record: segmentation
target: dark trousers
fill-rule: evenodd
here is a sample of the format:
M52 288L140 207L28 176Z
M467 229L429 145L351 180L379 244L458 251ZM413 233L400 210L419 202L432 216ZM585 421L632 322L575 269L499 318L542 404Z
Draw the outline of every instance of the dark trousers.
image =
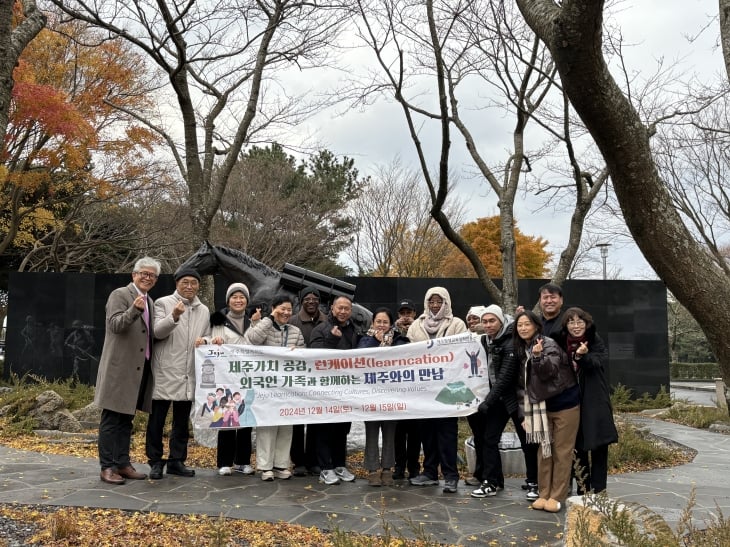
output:
M293 425L292 442L290 452L290 457L294 467L303 466L310 469L318 465L316 455L316 428L302 424Z
M607 482L608 456L608 445L603 445L589 451L576 450L576 457L579 468L582 468L583 484L578 479L578 494L582 495L586 492L600 493L606 490Z
M169 455L166 461L177 461L184 463L187 457L187 448L189 437L189 427L188 423L192 405L192 401L153 400L146 433L146 454L150 465L163 462L163 433L167 414L172 404L172 426L169 439Z
M478 411L466 417L473 435L473 441L475 449L476 459L475 469L473 473L473 476L480 481L486 480L483 470L484 449L483 448L485 432L487 424L486 415L483 413Z
M407 470L410 477L415 477L419 475L421 470L420 462L421 446L421 436L420 431L421 427L420 420L412 419L410 420L399 420L396 425L395 440L394 444L395 452L395 468L403 471Z
M218 430L217 447L217 467L229 467L232 465L250 465L252 449L252 428L248 427L238 429Z
M445 480L458 480L457 459L458 425L458 418L454 417L446 418L432 418L422 420L421 432L424 451L424 474L431 479L438 480L438 468L440 464L442 474Z
M527 443L526 434L521 424L521 420L517 412L509 414L503 404L490 405L488 414L477 412L482 417L475 420L475 426L471 426L475 436L475 448L477 452L477 465L474 476L482 481L486 480L495 486L504 487L504 481L499 444L503 432L507 422L511 419L521 444L526 471L526 481L533 484L537 484L538 470L537 465L537 453L539 445ZM477 432L474 428L482 430L481 442L477 443Z
M343 422L341 423L313 424L308 424L308 431L314 429L316 440L316 447L317 465L323 470L329 470L339 467L346 467L347 443L347 436L351 427L351 422Z
M129 455L134 415L125 414L106 409L102 409L98 438L98 449L100 465L102 470L109 468L122 468L130 465L130 455Z

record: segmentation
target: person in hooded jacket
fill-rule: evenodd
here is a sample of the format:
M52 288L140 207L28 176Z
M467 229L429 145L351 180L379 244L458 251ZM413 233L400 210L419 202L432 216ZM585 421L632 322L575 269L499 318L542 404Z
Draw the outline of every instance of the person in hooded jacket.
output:
M528 444L519 411L518 396L519 364L515 358L513 342L513 319L508 315L504 314L500 306L490 305L484 309L481 319L485 333L480 339L487 356L487 376L490 389L484 401L479 405L477 414L482 418L482 440L480 444L482 451L482 472L483 481L478 489L472 491L471 497L480 498L495 496L499 490L504 489L504 478L499 447L501 436L507 423L511 419L521 443L526 465L528 490L528 499L532 501L538 499L536 444Z
M365 421L366 440L365 445L365 466L368 471L368 480L370 486L392 486L394 482L392 469L395 464L395 436L397 421L392 420ZM379 307L374 311L372 327L368 331L360 340L358 346L360 348L396 346L406 344L410 341L395 328L395 320L391 310L386 307ZM377 446L382 435L382 450Z
M424 419L421 423L422 438L424 453L424 468L422 474L409 479L410 484L417 486L437 485L439 464L444 478L443 493L457 493L458 478L457 461L458 418L454 417ZM424 313L415 320L409 328L407 337L412 343L459 334L468 331L464 321L454 316L451 307L451 300L448 291L442 287L431 287L426 293L424 300Z
M244 344L244 334L252 324L260 319L260 308L250 320L246 313L246 309L250 298L248 287L242 283L233 283L226 290L226 307L213 313L210 317L211 332L210 336L212 344ZM233 470L246 475L251 475L254 471L250 464L252 448L252 427L219 430L217 434L217 452L216 456L219 475L231 475ZM242 408L238 408L239 414L242 413Z
M609 388L605 373L605 364L608 357L606 346L597 332L591 315L580 308L572 307L565 311L562 322L562 328L554 338L570 357L573 367L576 372L580 389L580 423L576 440L576 456L580 472L578 478L578 493L582 495L586 492L600 493L606 490L608 465L608 445L618 442L618 434L614 420Z

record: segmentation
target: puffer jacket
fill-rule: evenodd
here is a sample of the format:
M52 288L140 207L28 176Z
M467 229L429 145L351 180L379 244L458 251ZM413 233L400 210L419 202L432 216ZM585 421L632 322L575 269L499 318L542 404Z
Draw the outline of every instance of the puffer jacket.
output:
M287 347L291 348L298 347L305 347L304 337L300 329L292 324L278 325L270 315L263 318L255 325L248 329L244 335L243 340L243 344L253 345Z
M480 405L479 410L483 412L487 412L489 407L501 401L510 415L518 410L517 390L519 375L519 365L515 356L513 344L513 322L509 322L500 331L494 339L490 342L487 335L481 335L481 343L487 353L487 369L492 369L493 373L488 373L488 377L494 376L495 382L490 381L490 389L488 395Z
M210 337L211 340L219 337L223 339L225 344L243 344L244 333L238 331L236 326L227 316L229 310L226 307L213 313L210 318L210 324L211 328ZM251 321L248 316L244 316L243 320L244 326L244 332L248 330L251 325Z
M153 351L152 368L154 383L152 398L158 400L194 400L195 392L195 342L198 337L210 337L209 310L196 296L191 303L176 292L171 295L156 300L154 304L154 335L156 340ZM187 307L176 323L172 316L172 311L179 300Z

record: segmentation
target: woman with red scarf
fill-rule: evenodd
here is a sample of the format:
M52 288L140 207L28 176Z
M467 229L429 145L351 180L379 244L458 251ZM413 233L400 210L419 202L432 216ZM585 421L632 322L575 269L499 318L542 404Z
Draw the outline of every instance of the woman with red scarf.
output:
M565 311L563 318L561 331L555 336L556 340L571 358L580 385L581 410L579 431L576 440L576 455L582 476L578 476L578 493L593 492L598 493L606 490L608 462L608 446L618 441L618 435L614 421L609 388L604 369L608 354L604 342L597 333L591 315L580 308L574 307Z

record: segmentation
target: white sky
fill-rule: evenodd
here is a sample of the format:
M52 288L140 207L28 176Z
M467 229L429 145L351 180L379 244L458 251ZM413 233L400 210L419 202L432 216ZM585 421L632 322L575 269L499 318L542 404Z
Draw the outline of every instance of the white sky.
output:
M624 52L627 65L638 70L650 70L661 56L669 63L675 60L685 67L679 74L706 80L721 76L722 64L721 52L714 46L718 32L716 22L694 43L690 44L687 37L697 35L718 10L716 0L645 0L620 2L616 17L621 27L625 43L633 45ZM388 164L395 156L400 156L404 164L418 169L413 145L407 133L402 111L395 103L381 101L362 111L350 111L341 116L329 111L313 118L301 130L315 136L323 146L338 154L355 158L357 167L362 173L371 174L376 165ZM471 178L468 173L474 171L458 136L454 131L451 163L457 174L461 172L457 189L458 195L469 203L467 220L496 214L496 202L487 192L486 185ZM518 224L523 232L549 240L551 250L558 252L566 241L568 214L536 213L534 204L519 204L516 209ZM633 244L625 248L612 247L609 252L608 270L619 268L621 279L656 278ZM510 134L496 135L493 127L500 125L497 119L477 137L480 149L493 159L504 158L504 151L510 148L509 140L499 141ZM505 129L509 131L513 122L507 119ZM596 264L601 264L597 248L595 254ZM425 142L435 142L430 136L424 135Z

